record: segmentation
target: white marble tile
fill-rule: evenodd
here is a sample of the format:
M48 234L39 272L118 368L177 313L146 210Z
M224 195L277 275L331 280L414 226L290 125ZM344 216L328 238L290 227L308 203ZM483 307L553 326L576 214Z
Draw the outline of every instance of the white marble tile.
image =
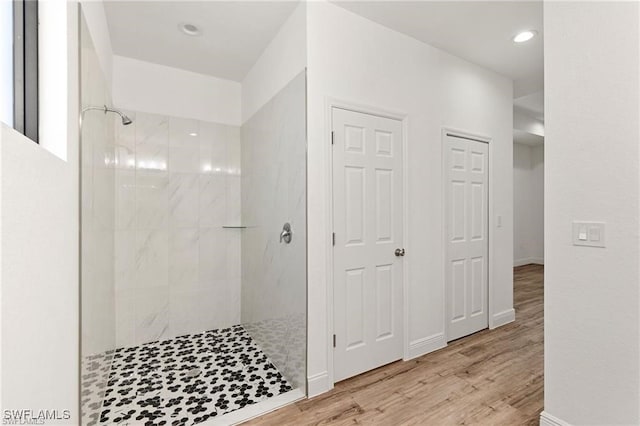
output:
M241 144L240 131L236 128L230 127L227 132L228 137L227 142L227 160L228 174L233 175L241 175Z
M154 114L136 112L136 133L135 137L136 145L136 149L144 145L155 145L168 146L169 139L168 124L169 120L167 117Z
M95 222L100 226L109 229L114 229L114 216L115 212L114 208L115 188L115 172L113 168L99 167L94 167L93 175L92 196L92 212Z
M171 334L175 336L232 326L240 323L239 310L239 296L234 295L239 289L239 282L219 281L207 286L196 286L187 290L180 288L170 290L170 312Z
M227 279L223 280L214 281L212 286L199 288L194 294L196 297L193 302L193 309L204 314L199 318L200 326L203 330L209 330L220 327L228 327L240 323L239 294L239 281L232 281Z
M136 165L135 150L136 152L136 132L137 120L135 112L129 111L122 111L134 121L130 125L124 126L116 122L115 126L115 153L116 167L120 169L135 169Z
M136 158L135 151L125 147L116 144L114 151L115 160L115 164L116 168L121 169L136 169Z
M115 194L117 209L114 220L119 231L115 242L116 260L114 269L117 283L116 302L119 318L117 322L117 339L119 344L144 343L162 336L170 337L195 331L229 326L240 322L240 275L241 231L221 229L224 224L240 224L240 177L241 153L239 127L142 113L126 113L137 118L134 124L115 133L117 168ZM128 162L134 162L135 169L128 170Z
M170 212L169 219L169 224L171 228L197 228L199 225L199 178L198 174L179 173L171 173L169 179L169 208Z
M168 208L169 204L168 199L168 186L169 180L168 175L151 172L146 172L138 171L136 175L136 225L137 229L154 229L165 228L168 223Z
M135 284L137 288L143 288L164 287L168 285L168 232L164 229L158 229L154 230L136 230L136 261Z
M141 288L136 290L135 301L135 336L137 344L164 339L171 337L169 327L169 293L168 286L151 288Z
M241 234L246 231L239 229L226 229L227 259L227 276L229 280L240 279L241 275Z
M125 292L135 287L136 281L136 255L137 249L135 231L127 230L117 230L115 233L114 250L115 248L114 265L115 293L118 299L121 293Z
M115 317L116 323L116 347L122 347L133 346L137 344L135 336L136 320L136 311L135 294L134 289L128 289L118 293L116 301Z
M175 229L170 232L169 241L169 284L171 288L177 287L188 288L198 283L199 271L199 232L198 228L186 228L182 229Z
M176 286L170 286L169 295L169 312L170 332L173 337L181 336L190 333L196 333L200 331L200 321L198 317L200 313L193 310L193 306L192 302L194 289L190 287Z
M194 148L199 148L200 134L200 122L196 120L172 117L169 117L169 144L171 147Z
M126 229L129 230L135 229L136 220L136 178L134 170L124 169L117 169L115 173L115 229L120 230Z
M199 281L200 285L206 285L215 281L227 279L227 230L220 228L200 228L199 251Z
M81 151L82 164L81 164L83 171L93 172L94 162L94 139L96 136L94 120L83 119L81 135Z
M199 146L171 146L169 149L169 170L173 173L199 173L201 165Z
M226 224L226 177L222 176L217 176L201 175L199 179L199 215L200 227L220 227Z
M202 173L220 175L226 175L228 166L227 163L227 139L226 135L228 126L219 124L202 122L200 126L200 169Z
M93 226L93 199L94 195L93 186L93 167L82 167L81 174L81 220L82 232L85 232L89 226Z
M136 170L143 172L155 172L161 174L166 174L169 166L169 151L168 146L156 144L145 144L136 146L135 160L136 158Z
M226 180L226 218L225 223L229 225L242 225L241 218L241 180L240 176L229 176Z

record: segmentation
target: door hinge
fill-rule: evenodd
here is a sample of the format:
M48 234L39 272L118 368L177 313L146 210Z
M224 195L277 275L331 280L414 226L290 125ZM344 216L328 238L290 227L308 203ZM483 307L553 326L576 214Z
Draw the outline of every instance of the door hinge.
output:
M333 146L334 142L334 131L331 131L331 143Z
M333 346L335 349L336 345L336 336L337 335L333 334Z
M335 246L336 240L336 235L335 233L336 232L332 233L332 245Z

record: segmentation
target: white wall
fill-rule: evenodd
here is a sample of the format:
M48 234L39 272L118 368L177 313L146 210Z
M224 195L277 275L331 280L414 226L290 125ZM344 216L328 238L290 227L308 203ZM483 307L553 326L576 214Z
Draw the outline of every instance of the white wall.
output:
M57 60L65 63L67 72L57 76L64 80L68 90L55 103L69 119L64 122L64 133L54 136L61 139L67 153L64 161L2 124L0 130L1 210L0 215L2 258L0 275L2 339L1 346L2 409L71 409L72 419L57 422L61 424L78 423L78 373L79 367L78 326L78 281L78 227L78 83L77 2L67 2L66 7L66 18L58 30L67 36Z
M330 198L330 154L328 97L406 114L408 202L408 240L404 242L407 252L405 273L409 281L408 307L409 317L405 353L407 357L416 356L444 346L444 286L442 244L442 202L441 132L443 126L461 129L491 137L491 225L490 260L494 290L490 323L497 325L512 320L512 245L512 81L367 20L327 2L312 2L308 4L308 201L309 357L308 362L309 394L314 395L332 388L332 352L329 337L332 326L330 272L326 269L331 255ZM494 227L498 215L502 216L502 228Z
M532 263L539 264L544 264L544 146L532 146L515 143L513 151L514 227L514 267Z
M116 107L130 110L239 126L241 122L241 83L156 64L115 55L113 59L113 102Z
M94 50L103 72L108 87L110 88L112 83L113 65L113 53L104 4L102 0L81 0L83 14L85 18L88 29L93 42L93 46Z
M242 122L246 121L265 104L269 101L306 67L306 2L301 2L287 20L242 81Z
M514 107L514 120L513 127L514 129L522 131L539 136L544 137L544 123L532 117L528 114L524 112L518 107Z
M545 179L547 183L545 198L545 406L541 424L551 425L554 418L569 424L640 424L640 309L639 231L640 151L640 4L632 2L546 2L544 10L545 56ZM576 247L571 244L571 227L574 220L606 221L605 248Z

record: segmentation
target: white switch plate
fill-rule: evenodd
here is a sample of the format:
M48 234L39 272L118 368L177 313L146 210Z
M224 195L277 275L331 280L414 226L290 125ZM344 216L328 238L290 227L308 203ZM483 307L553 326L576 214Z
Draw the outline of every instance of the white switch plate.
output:
M573 245L579 246L600 247L605 247L605 222L600 222L573 221Z

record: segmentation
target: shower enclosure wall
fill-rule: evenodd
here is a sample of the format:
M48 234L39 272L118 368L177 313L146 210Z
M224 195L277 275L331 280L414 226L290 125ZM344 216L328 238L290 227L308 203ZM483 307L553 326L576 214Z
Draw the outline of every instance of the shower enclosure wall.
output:
M115 287L116 309L116 343L118 347L136 345L186 334L194 331L228 327L240 323L240 230L223 227L240 224L240 127L231 126L133 111L126 112L134 121L130 126L118 126L116 130Z
M240 127L142 110L123 110L134 122L125 126L117 115L94 109L83 113L81 132L82 168L81 182L82 254L82 424L192 424L214 420L248 406L255 406L279 395L303 396L306 392L306 78L303 70ZM104 76L84 18L81 23L81 67L82 107L112 105L109 83ZM291 243L280 240L284 223L292 227Z

